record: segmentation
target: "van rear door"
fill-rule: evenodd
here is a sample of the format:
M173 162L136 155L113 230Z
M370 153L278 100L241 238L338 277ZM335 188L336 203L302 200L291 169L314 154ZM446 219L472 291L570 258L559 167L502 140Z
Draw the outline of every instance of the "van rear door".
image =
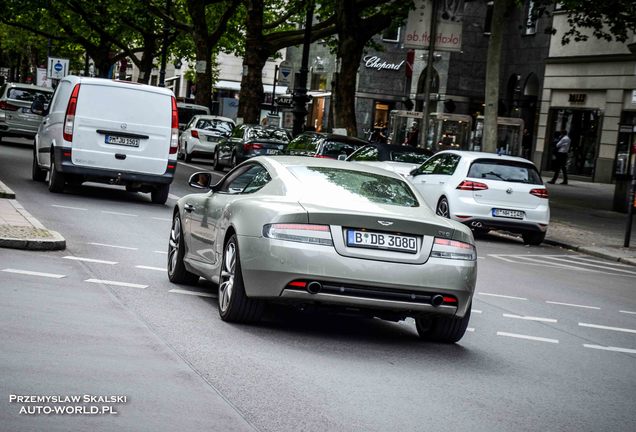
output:
M78 97L73 131L72 150L72 160L74 164L89 167L139 173L161 175L166 171L170 146L172 118L172 98L169 92L140 85L104 81L102 82L82 82Z

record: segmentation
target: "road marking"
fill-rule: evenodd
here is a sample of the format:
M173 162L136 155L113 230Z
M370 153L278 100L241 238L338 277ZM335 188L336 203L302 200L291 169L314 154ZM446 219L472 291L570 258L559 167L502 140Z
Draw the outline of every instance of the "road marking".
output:
M584 347L593 349L610 351L617 352L636 354L636 349L632 349L624 348L609 346L604 346L588 344L583 344Z
M539 337L526 335L503 332L499 332L498 330L497 335L498 336L502 336L515 338L524 339L543 342L558 344L560 342L556 339L545 338Z
M156 217L152 217L152 219L162 221L167 221L171 222L172 220L173 219L167 218L162 218Z
M602 265L589 263L585 262L587 263L580 263L583 265L590 267L600 268L605 269L609 269L607 265ZM626 270L617 268L612 268L610 269L616 272L622 272L627 273L631 275L636 275L635 271ZM554 256L549 258L558 261L564 261L572 263L573 262L564 258Z
M191 291L179 289L172 289L168 291L171 293L184 294L204 297L217 298L217 295L215 294L201 292Z
M166 254L167 256L168 252L166 251L159 251L157 250L152 252L160 254Z
M558 262L548 262L543 259L535 258L527 256L521 255L516 256L524 261L529 261L532 263L536 263L542 265L547 265L554 266L562 268L579 270L593 272L598 272L597 270L589 269L583 267L572 265L563 264Z
M508 314L504 313L503 316L504 317L517 319L533 321L546 322L555 323L558 321L555 319L538 317L528 316L523 316L512 314Z
M149 270L162 271L166 271L166 268L153 267L149 266L137 265L136 268Z
M113 265L117 264L117 262L88 258L79 257L71 256L65 256L64 259L80 261L87 262L97 263Z
M84 211L88 210L85 208L81 208L68 206L58 205L51 205L52 207L68 209Z
M200 170L206 170L206 168L197 166L182 162L178 162L178 164L188 167Z
M486 259L486 257L478 256L478 259Z
M469 327L465 330L469 332L474 332L475 330L475 328Z
M137 217L139 216L135 214L123 213L122 212L106 211L103 210L100 212L108 214L124 216L133 217Z
M182 197L177 196L173 194L168 194L168 198L175 200L178 200Z
M622 313L629 314L636 314L636 312L632 311L621 310L618 312Z
M591 309L600 310L601 308L599 307L583 305L574 304L558 302L550 301L546 301L546 303L550 304L567 306L574 307Z
M57 278L57 279L66 277L66 275L62 275L49 273L38 272L23 270L7 268L2 270L3 272L19 274L37 276L53 278Z
M614 262L605 261L588 257L587 257L580 255L557 255L560 256L569 257L575 259L575 260L584 261L603 264L611 266L620 267L633 268L633 266L631 265Z
M90 243L87 244L93 245L107 247L123 249L130 250L138 250L138 248L130 247L115 245L106 244L90 242Z
M147 285L136 284L124 282L113 281L94 279L86 279L85 282L101 284L115 286L126 287L143 289L147 288Z
M473 313L482 314L482 310L474 309L472 309L471 313Z
M579 322L578 325L584 327L594 328L599 329L609 330L621 332L632 333L636 333L636 330L632 329L623 328L606 326Z
M517 264L522 264L528 266L541 266L555 268L563 268L589 272L619 276L636 277L636 272L629 270L617 268L617 266L631 268L632 266L601 261L582 258L577 255L542 255L532 254L528 255L498 254L489 254L488 256L507 262ZM603 271L599 269L608 270Z
M519 300L523 300L525 301L528 299L527 298L511 296L505 295L497 294L482 292L478 292L478 294L488 296L503 298Z

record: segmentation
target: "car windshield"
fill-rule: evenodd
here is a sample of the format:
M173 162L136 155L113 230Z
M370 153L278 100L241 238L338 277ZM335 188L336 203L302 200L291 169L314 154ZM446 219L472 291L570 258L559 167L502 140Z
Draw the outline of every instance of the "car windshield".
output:
M501 160L489 160L481 159L473 162L468 173L468 177L473 178L533 184L539 185L543 183L539 174L533 165L521 162Z
M408 163L421 164L427 160L431 156L423 150L405 149L404 151L400 150L392 150L390 153L390 157L391 161Z
M197 128L206 130L215 131L226 133L228 133L232 131L233 126L230 122L218 119L200 119L197 124Z
M43 97L46 102L49 102L51 98L52 92L49 92L35 89L15 88L10 88L7 95L7 98L17 100L31 102L37 97Z
M280 128L256 126L251 128L248 132L247 136L248 140L270 140L277 141L285 143L289 142L289 138L286 131Z
M288 168L303 184L303 190L310 196L329 196L331 202L349 202L362 201L406 207L418 207L419 203L406 183L402 180L377 174L345 169L327 167L296 166Z

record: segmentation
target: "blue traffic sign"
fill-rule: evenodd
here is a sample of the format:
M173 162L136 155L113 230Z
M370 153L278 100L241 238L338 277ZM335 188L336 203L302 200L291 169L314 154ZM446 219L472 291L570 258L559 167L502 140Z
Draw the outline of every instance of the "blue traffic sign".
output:
M59 62L54 65L55 72L56 71L58 72L62 71L63 67L63 65Z

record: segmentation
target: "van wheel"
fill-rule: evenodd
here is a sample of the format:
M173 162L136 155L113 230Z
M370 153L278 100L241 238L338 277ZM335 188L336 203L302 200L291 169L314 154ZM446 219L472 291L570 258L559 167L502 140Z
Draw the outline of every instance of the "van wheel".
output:
M49 191L55 193L62 193L64 189L65 183L64 175L56 170L54 157L51 154L51 161L49 174L48 187Z
M222 167L219 160L219 155L218 151L215 151L213 161L213 170L218 171L222 171L223 168Z
M161 204L161 205L165 204L168 198L170 184L157 185L151 192L151 199L152 203L157 204Z
M445 343L454 343L459 341L465 333L470 319L472 305L468 309L463 318L459 318L446 316L422 317L415 318L416 324L416 328L419 336L422 340Z
M34 145L33 160L32 169L32 180L35 181L40 182L44 182L46 179L46 171L42 169L39 165L37 161L37 149L35 146L35 142Z

